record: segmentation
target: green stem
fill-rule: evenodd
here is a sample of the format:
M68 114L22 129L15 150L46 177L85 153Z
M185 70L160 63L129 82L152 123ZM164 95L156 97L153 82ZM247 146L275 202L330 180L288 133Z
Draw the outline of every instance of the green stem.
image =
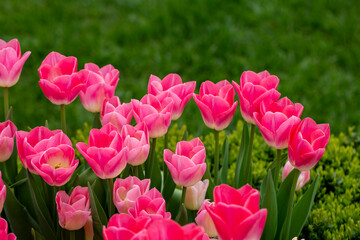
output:
M285 221L285 226L284 224L281 238L283 240L285 240L289 239L289 235L291 222L293 207L293 203L296 187L298 178L300 174L300 171L296 168L292 171L296 171L295 174L291 188L289 201L288 206L287 213Z
M114 183L112 178L108 179L109 195L109 220L114 213L115 213L115 209L113 201L113 185Z
M7 119L9 107L8 96L8 87L4 87L3 90L4 88L4 117L6 121Z
M75 231L69 231L70 233L70 240L75 240L76 239L75 236Z
M251 184L251 161L252 153L253 141L254 137L255 125L253 124L251 124L250 132L249 143L247 155L245 166L244 180L246 184L247 183Z
M167 168L165 161L163 161L163 167L164 181L166 180L167 176L168 173ZM167 132L164 137L164 149L167 149L168 147L168 132Z
M138 179L139 177L139 166L133 166L134 173L134 177L135 175Z
M61 127L63 132L66 133L66 120L65 109L65 105L61 104L63 105L60 105L61 111Z
M93 127L94 128L100 129L102 125L100 118L100 112L97 112L94 114Z
M186 192L187 188L184 186L182 188L182 192L180 206L185 203Z
M276 160L275 158L276 163L274 177L273 175L273 180L275 188L276 190L277 188L278 182L278 178L281 160L281 149L277 149L276 156Z
M214 182L216 186L218 183L218 178L219 162L219 131L215 130L215 154L214 171Z
M153 163L155 154L156 142L156 138L154 138L153 137L152 142L150 146L150 157L147 171L146 172L146 178L151 179L152 173Z

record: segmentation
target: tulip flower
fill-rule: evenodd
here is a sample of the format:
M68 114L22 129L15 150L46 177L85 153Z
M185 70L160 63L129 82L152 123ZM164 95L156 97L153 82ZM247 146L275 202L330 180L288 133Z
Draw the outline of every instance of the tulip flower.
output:
M330 128L329 124L317 124L313 119L309 118L304 118L300 123L291 133L289 143L289 148L288 152L289 160L292 166L302 171L306 171L310 169L315 166L325 152L325 148L328 143L330 135Z
M31 163L33 167L40 176L51 186L61 186L67 183L70 179L73 173L79 164L79 160L75 160L75 151L71 146L64 144L58 146L49 148L44 151L41 155L38 155L32 159Z
M206 169L205 156L206 158L205 148L199 137L190 141L182 141L177 143L175 153L174 153L167 149L164 150L164 160L169 169L174 181L177 185L182 186L188 187L193 185L200 181L204 174Z
M129 176L125 179L117 178L114 184L113 193L113 200L116 207L119 213L127 213L129 209L135 207L135 203L138 198L148 192L150 187L150 179L141 180L136 177Z
M36 127L29 132L21 131L16 131L16 141L18 154L21 161L25 169L27 169L34 174L38 174L31 163L34 158L39 158L43 153L43 152L52 147L57 147L64 144L72 147L72 144L69 138L60 130L56 130L52 131L45 127Z
M214 203L210 203L208 199L206 200L204 200L198 212L197 211L197 216L195 219L195 221L198 225L203 227L206 234L210 237L216 237L217 235L216 229L213 221L211 217L207 211L205 206L213 207L214 205Z
M75 145L79 151L84 157L86 159L90 166L98 177L104 179L111 179L117 177L122 171L125 167L127 162L128 154L128 148L123 146L123 142L119 133L118 132L116 127L109 123L100 129L91 129L89 137L89 144L87 144L80 142Z
M296 190L298 190L302 188L310 179L310 170L306 171L303 171L301 172L297 181ZM284 167L282 174L282 181L286 180L285 179L288 175L294 168L290 163L291 162L287 161Z
M246 121L252 124L256 124L253 115L255 112L259 112L261 102L271 102L275 101L280 97L280 93L276 89L278 85L279 81L278 77L274 75L270 75L269 72L265 71L257 73L250 71L245 71L241 76L240 81L240 85L233 81L233 85L239 96L241 113L245 121Z
M11 87L17 83L19 79L23 66L26 60L27 60L31 53L30 51L25 52L21 57L21 51L19 42L16 38L11 40L7 43L3 40L0 39L0 87Z
M91 213L90 208L89 210L90 205L88 189L87 187L76 186L69 197L65 191L61 191L57 192L56 197L57 210L59 218L59 225L63 228L72 231L81 229L86 223Z
M200 110L203 119L206 126L210 128L215 130L220 131L224 129L229 125L233 118L237 106L237 102L238 101L234 102L234 96L235 92L231 84L226 80L224 80L217 83L216 84L210 81L206 81L201 84L200 91L199 95L193 94L193 97Z
M205 181L200 181L198 182L194 185L186 189L185 203L185 207L190 210L199 210L205 198L206 192L209 184L209 180L207 179L203 180Z
M80 99L85 109L91 112L100 112L104 100L112 98L114 95L115 89L119 79L119 71L110 64L100 68L95 64L91 63L87 63L85 66L85 70L88 71L88 80L85 86L81 90L79 94Z
M15 235L13 233L9 233L8 235L8 224L6 220L0 217L0 239L3 240L15 240L17 239Z
M108 99L104 100L101 110L101 120L103 125L110 123L117 127L118 131L121 131L123 125L128 124L130 124L131 121L133 116L132 105L131 103L124 103L122 104L117 96Z
M214 188L214 206L205 206L213 221L220 239L260 239L265 223L267 215L267 209L259 209L259 200L260 196L258 191L249 185L246 185L237 190L227 185L219 185Z
M39 84L44 94L53 104L60 105L67 105L74 101L78 95L80 91L86 84L88 75L88 71L83 71L77 72L77 59L74 57L66 57L56 52L51 52L44 60L38 70L40 78Z
M8 160L12 154L14 145L14 140L17 129L15 125L10 121L5 121L7 122L0 123L0 162L4 162Z
M196 82L194 81L183 83L182 84L182 80L178 74L169 74L162 80L156 76L152 75L150 77L148 85L148 93L156 96L164 94L172 98L174 103L172 115L172 120L176 120L180 117L183 112L185 106L191 98L196 86Z
M6 196L6 186L3 181L2 178L2 173L0 170L0 213L1 213L5 202Z

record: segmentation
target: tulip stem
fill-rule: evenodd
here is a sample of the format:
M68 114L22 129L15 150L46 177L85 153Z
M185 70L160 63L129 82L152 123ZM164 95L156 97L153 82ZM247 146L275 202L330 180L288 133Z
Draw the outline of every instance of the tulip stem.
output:
M215 154L214 171L214 182L216 186L218 183L218 178L219 162L219 131L215 130Z
M164 181L166 180L167 176L168 173L167 168L165 161L163 161L163 169ZM167 131L164 137L164 150L168 148L168 133Z
M70 231L70 240L75 240L76 239L75 236L75 231Z
M66 119L65 110L65 106L63 103L61 106L60 104L61 112L61 127L63 132L66 133Z
M4 117L6 121L7 119L9 107L8 96L8 87L4 87L3 90L4 88Z
M251 159L252 155L253 141L254 137L255 125L251 123L250 132L249 142L247 156L245 166L244 179L245 183L251 184Z
M275 172L273 178L273 180L274 184L276 190L277 188L278 182L278 178L281 160L281 149L277 149L276 153L276 157L275 162L276 160Z
M146 178L151 179L152 173L153 163L155 155L156 141L157 138L153 138L152 141L151 145L150 146L150 157L147 171L146 172Z
M186 192L187 188L184 186L183 185L182 190L181 201L180 206L185 203Z
M94 115L93 128L95 128L100 129L102 125L100 118L100 112L96 112Z
M295 175L294 176L293 181L290 192L290 196L288 206L287 213L285 221L285 224L281 232L282 233L281 238L282 240L286 240L289 239L289 235L291 222L293 207L293 203L296 187L298 178L300 174L300 172L299 170L295 168L293 171L295 171Z
M113 202L113 185L114 183L112 178L110 178L108 179L109 193L109 220L111 217L115 212L115 210Z
M134 177L135 175L138 179L139 177L139 166L133 166L134 173Z

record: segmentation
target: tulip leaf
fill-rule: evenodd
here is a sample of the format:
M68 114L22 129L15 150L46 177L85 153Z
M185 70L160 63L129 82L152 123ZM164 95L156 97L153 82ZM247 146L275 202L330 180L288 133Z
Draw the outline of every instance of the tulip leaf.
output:
M181 141L187 141L187 130L185 130Z
M164 201L168 201L172 196L176 187L176 185L173 180L172 176L169 171L165 180L162 193L163 197L166 200ZM166 170L165 168L164 170Z
M95 239L102 239L103 237L102 233L103 227L107 225L107 218L105 212L94 193L92 188L89 182L88 183L88 187L90 202L92 218L93 222L94 238Z
M151 183L151 188L154 187L155 187L160 191L161 191L162 179L162 174L159 165L159 163L156 157L156 154L154 154L153 164L152 166Z
M14 107L10 106L8 113L6 117L6 121L7 120L13 121L13 108Z
M228 167L229 163L229 142L227 137L226 137L223 144L223 163L222 167L220 171L220 179L222 184L226 184L227 182Z
M187 211L184 204L182 203L180 207L179 212L176 218L176 221L182 226L183 226L188 223L188 220Z
M45 238L37 231L33 228L31 230L31 234L34 240L45 240Z
M174 219L179 210L179 206L180 204L182 191L180 189L176 188L174 192L169 200L170 201L166 201L166 210L171 213L172 218Z
M241 140L238 154L237 159L235 173L235 188L239 188L246 183L246 180L244 179L245 171L246 156L247 156L249 141L249 135L248 126L246 122L243 123L243 128Z
M212 202L213 198L213 191L215 186L210 174L209 168L209 164L207 164L206 170L204 175L203 178L203 179L207 179L209 180L209 184L206 194L206 198L211 200Z
M71 186L76 187L76 186L80 186L84 187L88 185L87 184L89 181L91 184L97 179L98 179L97 175L96 175L92 169L92 168L89 167L81 173L76 175L78 175L78 177L75 177Z
M274 183L272 177L271 171L269 170L261 186L264 190L263 191L263 195L260 200L260 204L261 208L266 208L267 210L267 216L265 225L261 239L274 239L276 232L277 228L278 210L277 204L276 193Z
M18 168L17 163L18 159L17 148L14 148L13 152L10 158L5 162L7 173L8 178L11 184L15 182L15 179L18 173Z
M309 216L314 200L317 190L318 183L319 181L319 177L317 176L314 180L309 188L299 201L297 203L294 207L291 221L290 232L290 236L298 236L303 228Z

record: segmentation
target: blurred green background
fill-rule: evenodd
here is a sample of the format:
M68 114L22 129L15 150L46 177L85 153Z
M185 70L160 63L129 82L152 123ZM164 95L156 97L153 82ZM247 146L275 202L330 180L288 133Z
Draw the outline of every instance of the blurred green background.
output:
M140 98L147 92L147 84L150 73L162 78L170 72L178 73L184 81L196 80L198 90L202 81L209 80L216 82L225 79L238 81L242 72L246 70L261 71L266 69L280 78L279 91L285 96L304 105L303 117L309 116L319 122L330 122L332 132L346 131L349 125L359 125L360 112L358 109L360 97L359 71L360 61L360 4L356 1L325 0L311 1L230 1L172 0L166 1L148 0L84 1L6 0L1 3L2 8L0 16L0 38L7 41L13 38L18 38L23 52L30 50L32 53L25 65L19 83L10 89L10 103L14 108L14 121L20 130L41 125L48 119L50 128L60 128L60 108L50 103L43 94L38 84L39 77L37 71L42 61L49 52L56 51L68 56L78 57L78 69L83 69L84 63L93 62L102 66L110 63L120 70L120 79L116 93L124 103L133 98ZM189 131L196 135L207 131L195 103L191 100L179 122L188 125ZM83 108L78 98L76 101L67 107L67 121L73 133L76 128L82 127L82 121L92 122L92 115ZM235 118L241 118L238 110Z

